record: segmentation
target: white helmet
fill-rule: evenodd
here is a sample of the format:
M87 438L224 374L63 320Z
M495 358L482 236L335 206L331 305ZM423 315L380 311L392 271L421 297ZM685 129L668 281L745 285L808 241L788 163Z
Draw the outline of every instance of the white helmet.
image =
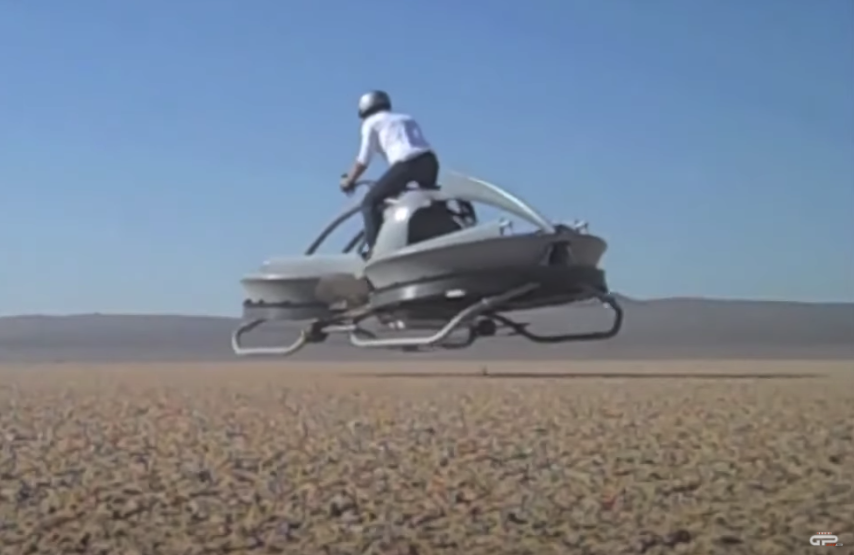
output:
M378 112L391 110L392 106L390 96L384 91L376 90L364 94L359 98L358 109L359 117L363 119Z

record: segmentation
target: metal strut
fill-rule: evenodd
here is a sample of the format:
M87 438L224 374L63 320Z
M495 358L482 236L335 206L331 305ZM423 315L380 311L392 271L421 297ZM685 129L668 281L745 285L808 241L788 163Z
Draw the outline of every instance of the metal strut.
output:
M511 290L496 296L483 299L460 312L438 331L430 336L402 338L377 338L373 332L358 326L358 322L374 315L373 311L363 308L337 315L330 319L313 321L306 329L301 331L297 340L287 346L265 347L244 347L241 342L243 336L267 321L263 319L255 319L242 324L232 333L232 349L237 356L278 356L282 357L292 355L310 343L319 343L324 341L329 333L350 333L350 343L358 347L416 350L436 346L467 321L492 310L503 303L528 293L540 286L532 283ZM477 336L471 329L469 335L461 344L448 346L450 348L463 348L473 343ZM341 323L349 318L351 323Z
M443 327L432 335L421 337L362 339L352 332L349 339L354 346L366 348L402 348L407 349L429 347L434 346L442 342L462 324L468 320L490 311L506 302L529 293L541 286L536 283L531 283L512 289L502 294L482 299L460 312Z
M231 342L234 353L238 356L288 356L302 349L309 341L309 334L304 330L301 331L298 339L288 346L270 347L243 347L241 343L242 336L268 321L264 319L256 319L242 324L233 332Z
M554 335L542 335L527 331L528 324L517 322L508 317L501 314L492 314L488 316L497 323L511 329L514 333L522 336L536 343L547 344L552 344L568 342L605 340L615 337L620 332L623 321L623 309L612 295L591 290L590 294L614 313L614 319L609 330L603 331Z

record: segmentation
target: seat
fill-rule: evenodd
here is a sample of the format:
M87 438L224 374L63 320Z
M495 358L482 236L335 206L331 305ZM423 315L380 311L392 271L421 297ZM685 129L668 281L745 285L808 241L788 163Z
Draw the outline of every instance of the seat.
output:
M454 218L454 214L448 208L445 202L439 202L419 209L414 212L409 220L407 245L413 244L461 230L464 227Z

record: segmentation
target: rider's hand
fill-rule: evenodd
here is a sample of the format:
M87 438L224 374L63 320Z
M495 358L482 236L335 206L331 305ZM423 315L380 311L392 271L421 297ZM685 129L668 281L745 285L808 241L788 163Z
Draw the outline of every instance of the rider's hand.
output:
M340 183L340 187L343 192L348 195L352 194L354 190L354 185L350 179L348 175L345 174L341 179Z

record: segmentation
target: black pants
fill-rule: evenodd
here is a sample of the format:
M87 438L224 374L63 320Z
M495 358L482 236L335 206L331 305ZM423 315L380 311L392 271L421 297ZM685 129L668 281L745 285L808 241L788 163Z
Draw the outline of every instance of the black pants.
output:
M369 248L373 248L382 222L385 199L395 196L404 191L409 183L417 183L420 188L433 188L437 186L439 163L434 153L429 151L408 160L393 164L375 183L364 197L361 204L364 221L365 239Z

